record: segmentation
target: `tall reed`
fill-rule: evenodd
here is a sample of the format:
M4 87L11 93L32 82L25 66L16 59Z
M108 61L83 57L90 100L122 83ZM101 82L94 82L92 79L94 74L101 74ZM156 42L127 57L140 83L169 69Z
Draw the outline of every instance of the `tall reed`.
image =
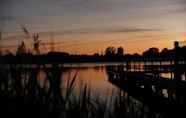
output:
M58 68L55 64L50 68L43 66L42 70L46 73L45 84L48 83L48 85L40 86L38 79L38 74L41 70L40 66L33 68L28 68L18 67L13 65L8 68L1 67L0 70L0 112L7 117L12 117L31 118L35 117L50 118L72 118L76 117L85 118L144 118L149 117L154 118L158 118L163 117L158 114L151 111L146 110L146 106L136 102L129 96L125 92L119 91L117 95L113 93L111 97L100 98L103 96L98 97L92 96L90 87L86 84L81 87L79 94L75 93L76 85L76 80L78 72L71 78L68 79L66 83L66 88L60 86L65 82L61 77L63 73L63 68Z

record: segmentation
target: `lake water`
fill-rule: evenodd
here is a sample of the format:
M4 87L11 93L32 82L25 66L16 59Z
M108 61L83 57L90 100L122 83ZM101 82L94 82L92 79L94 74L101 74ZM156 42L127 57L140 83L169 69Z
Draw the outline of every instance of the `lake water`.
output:
M115 85L110 82L109 81L109 76L107 68L108 66L116 70L118 70L118 68L121 68L122 70L126 70L126 64L124 63L75 63L73 64L65 64L63 65L63 69L59 72L61 72L60 78L63 82L62 81L61 86L62 90L65 90L68 80L72 80L75 75L76 75L75 84L75 89L74 89L76 93L79 93L83 86L87 85L88 87L91 91L91 95L94 97L98 97L98 96L102 98L108 98L108 97L117 95L119 91L121 91L122 90ZM46 72L45 72L41 69L38 75L40 76L39 83L42 85L44 81L44 79L47 79L46 74ZM168 79L172 79L174 78L174 74L173 72L171 73L160 73L160 77L166 78ZM168 96L167 89L163 89L162 92L163 96L167 98ZM142 62L137 68L142 70L144 69L143 65L144 66ZM182 80L185 81L185 74L182 74L181 77ZM169 63L163 63L166 65ZM47 66L50 67L50 65Z
M83 86L87 85L88 87L91 91L92 96L96 96L94 97L100 96L104 98L110 96L112 96L112 94L119 92L120 89L108 81L108 75L106 70L106 66L109 65L119 65L119 63L103 63L95 64L91 63L87 63L85 64L65 64L63 69L61 71L61 75L60 79L63 81L61 85L62 89L65 89L68 80L72 80L75 75L76 75L75 84L75 91L78 92ZM45 72L41 69L38 75L39 75L39 82L41 86L44 84L44 79L47 79L46 74L46 72Z
M34 65L22 65L23 66L21 69L21 65L11 67L12 66L8 66L1 68L0 74L7 79L1 79L0 83L1 91L5 90L11 94L19 93L17 95L26 95L30 92L34 92L33 94L37 97L39 90L43 96L42 91L45 90L49 93L51 87L52 91L56 94L55 92L61 92L61 95L65 93L68 83L72 81L75 76L74 89L74 96L80 93L86 85L89 91L90 89L91 98L101 98L104 102L104 100L109 99L118 95L121 91L127 98L126 100L129 100L131 104L135 105L135 109L142 109L145 105L149 111L151 108L147 106L152 103L150 102L144 105L144 100L148 101L149 100L154 100L150 93L146 93L142 92L143 96L141 94L135 91L129 92L122 89L109 81L109 78L112 78L112 75L109 74L110 69L114 71L116 70L120 72L121 76L126 67L126 63L85 63L81 64L80 62L75 64L60 64L61 68L56 68L50 64L46 65L46 68L42 66ZM172 76L174 79L174 73L161 73L160 76L166 78L172 79ZM167 100L168 98L168 89L162 89L162 93ZM143 70L144 68L142 63L134 66L138 70ZM181 75L182 80L185 80L185 74ZM171 99L175 99L175 94L174 94ZM132 85L133 88L138 91L135 86ZM37 83L40 87L38 89ZM46 88L42 90L40 88ZM21 88L20 85L20 80L21 82ZM144 96L148 98L143 98ZM127 108L130 106L128 104ZM161 105L161 103L157 103ZM31 90L34 89L34 91ZM132 78L127 78L130 79ZM146 90L141 90L144 91ZM150 111L153 112L155 111Z
M70 64L66 64L60 65L64 67L63 68L59 70L57 70L60 74L58 78L59 79L61 79L60 84L62 85L60 85L62 89L66 87L67 81L73 79L73 78L76 74L75 87L75 91L78 92L83 86L87 85L93 95L92 96L101 96L105 97L112 94L117 92L121 90L120 89L108 81L109 79L108 70L105 68L108 66L112 67L112 68L117 70L120 65L122 68L122 70L126 70L126 63L73 63ZM50 84L47 77L48 72L50 72L50 70L46 72L45 69L41 68L39 68L37 76L39 85L42 86L46 86L46 89L49 84ZM174 74L172 73L161 73L160 76L166 78L172 79L174 78ZM144 65L143 63L139 63L136 67L134 66L137 70L142 70L144 69ZM29 72L30 71L34 70L37 66L38 65L24 65L24 67L29 68L30 68ZM28 75L27 71L26 73L22 72L22 84L24 85L25 80L24 77ZM185 74L182 74L181 77L182 80L185 81ZM48 68L49 68L53 65L49 64L45 66ZM7 70L10 70L8 66L7 65ZM166 65L170 63L164 63ZM132 68L131 71L133 71Z

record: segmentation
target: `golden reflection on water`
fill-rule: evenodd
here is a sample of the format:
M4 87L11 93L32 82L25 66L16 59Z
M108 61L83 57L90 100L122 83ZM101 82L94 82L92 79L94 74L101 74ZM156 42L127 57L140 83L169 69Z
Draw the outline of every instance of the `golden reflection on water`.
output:
M42 70L40 71L39 72L37 76L38 82L38 83L41 88L49 89L50 85L49 86L49 81L48 81L46 73Z
M172 73L161 73L161 75L160 73L161 77L165 78L172 79L174 78L174 74Z
M66 71L61 70L61 78L59 78L61 81L60 86L62 93L64 93L67 86L67 82L70 78L71 81L77 72L77 74L75 82L75 90L74 88L75 94L79 94L80 93L80 89L81 91L86 84L89 90L90 88L91 92L91 95L96 97L101 96L105 97L108 96L112 96L113 93L118 91L118 88L110 83L109 81L108 83L108 76L106 70L107 69L103 66L95 66L93 67L71 67L64 70ZM42 70L37 75L39 86L42 88L48 89L50 86L47 77L46 73Z
M75 84L76 84L76 88L75 90L77 93L80 92L81 88L86 85L88 86L88 87L91 91L94 97L95 96L100 96L98 95L104 96L111 95L113 91L115 91L118 89L115 86L108 82L108 78L105 67L90 67L88 68L72 68L68 71L63 73L62 77L61 77L63 80L63 87L65 87L65 83L66 85L68 79L72 79L76 72L78 71Z
M91 92L91 96L97 97L100 96L104 98L111 96L120 90L118 88L110 83L108 80L108 75L106 71L106 65L93 64L91 65L82 64L84 65L77 64L75 65L69 65L65 67L61 70L61 75L59 79L60 79L60 84L61 94L64 94L67 87L68 80L72 80L75 75L77 74L76 78L75 83L74 93L78 95L85 86L89 87L88 88ZM47 75L45 71L42 70L38 73L37 77L39 82L39 86L42 88L46 88L46 90L48 90L50 86L50 83L47 77ZM174 74L172 73L161 73L160 76L166 79L174 79ZM181 78L184 82L186 79L185 74L182 74L181 77ZM167 91L165 88L162 92L165 96L166 98L167 96ZM111 65L114 67L115 67L115 65ZM140 66L142 66L141 63Z

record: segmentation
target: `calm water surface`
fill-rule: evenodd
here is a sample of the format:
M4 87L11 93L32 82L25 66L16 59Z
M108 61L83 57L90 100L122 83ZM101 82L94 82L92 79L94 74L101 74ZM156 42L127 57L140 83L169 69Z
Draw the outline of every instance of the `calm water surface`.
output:
M119 92L119 88L112 84L108 81L108 75L106 71L106 66L109 65L119 65L119 63L102 63L98 64L90 63L92 64L86 63L88 64L65 64L64 66L64 70L61 70L61 77L60 79L62 80L61 87L64 90L67 84L67 82L70 78L71 81L76 74L75 87L75 92L79 93L79 90L86 85L91 91L92 96L98 97L96 96L106 97L111 96L115 93ZM43 86L45 83L47 86L47 82L44 82L46 77L46 74L42 69L39 74L38 73L40 86Z
M90 91L91 97L98 97L104 100L106 99L110 99L113 97L118 95L118 94L121 90L115 85L110 82L109 81L108 67L115 70L116 69L121 69L121 73L126 65L125 63L87 63L79 64L81 63L77 63L75 64L64 64L62 68L61 69L57 68L55 71L55 67L51 68L49 67L52 65L46 65L50 68L36 68L32 65L24 72L21 72L23 77L19 77L23 79L22 80L23 88L25 85L23 84L28 83L27 78L29 81L29 76L36 75L40 87L43 88L50 88L50 82L49 82L51 78L47 78L51 71L53 75L54 76L52 77L56 79L57 84L60 86L61 94L65 93L66 86L69 80L71 80L75 77L76 77L75 82L74 95L79 94L84 87L87 86L87 88L91 90ZM123 93L129 98L132 103L132 104L137 105L136 109L141 109L141 107L143 103L139 101L138 100L134 95L134 97L122 90L122 93ZM162 73L159 75L165 78L170 78L174 77L173 73ZM168 92L165 88L164 90L163 88L162 93L164 97L168 98ZM137 67L137 69L144 69L143 64L139 64L140 68ZM181 75L181 76L185 81L185 76L186 74ZM15 73L11 70L11 74ZM56 72L59 76L57 75L55 76ZM8 82L11 83L11 82L12 81ZM28 66L30 65L25 65Z
M106 97L111 95L119 91L120 89L108 81L108 74L106 68L106 66L111 66L116 67L120 65L126 66L125 65L127 64L123 63L76 63L72 64L64 64L64 70L61 70L61 79L63 83L61 83L61 88L63 89L66 87L67 83L68 80L71 79L77 74L75 82L75 92L77 92L78 93L81 88L86 85L87 85L90 90L91 90L92 96L99 96ZM40 77L39 78L41 86L44 84L44 78L46 78L46 74L45 72L41 70L39 74ZM172 79L174 78L174 74L172 73L161 73L160 76L166 78ZM181 75L182 79L183 80L185 80L185 74ZM164 90L163 93L164 94L167 96L166 90ZM143 63L142 63L138 66L143 66ZM170 64L168 63L163 63L166 64ZM50 65L49 66L50 68Z

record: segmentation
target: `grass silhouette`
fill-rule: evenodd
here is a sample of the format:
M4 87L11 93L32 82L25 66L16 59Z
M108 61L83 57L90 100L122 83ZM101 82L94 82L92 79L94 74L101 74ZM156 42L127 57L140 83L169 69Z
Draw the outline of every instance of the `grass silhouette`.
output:
M46 78L45 78L43 86L40 86L38 78L38 74L41 69L39 65L34 68L24 68L26 67L12 65L7 67L0 67L0 108L1 116L9 117L30 118L37 118L35 117L44 118L79 118L77 117L84 118L148 118L146 117L155 118L161 118L162 116L147 109L145 105L138 103L125 93L121 91L116 95L113 93L111 97L101 98L103 96L96 97L92 96L90 87L86 84L81 86L79 94L75 93L76 85L76 79L78 72L71 78L68 79L65 84L66 88L60 86L65 82L61 76L63 69L57 67L54 63L51 68L43 66L42 70L46 73Z

